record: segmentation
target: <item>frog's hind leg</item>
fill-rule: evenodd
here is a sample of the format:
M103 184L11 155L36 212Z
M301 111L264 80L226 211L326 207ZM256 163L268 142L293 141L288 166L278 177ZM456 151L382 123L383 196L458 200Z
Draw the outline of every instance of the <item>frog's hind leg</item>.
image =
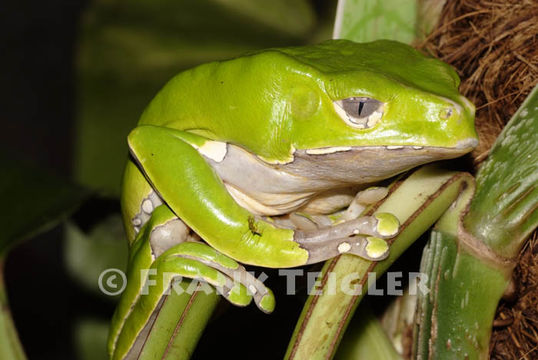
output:
M149 241L153 258L167 257L172 258L190 259L198 262L216 270L231 279L236 283L241 284L247 288L249 293L253 298L257 306L263 311L267 313L273 312L274 304L274 297L270 289L252 275L241 265L234 260L210 247L201 240L199 236L186 226L183 221L175 216L167 206L160 206L157 216L161 217L165 214L172 218L162 225L155 226L151 233ZM230 302L235 303L234 294L225 291L223 294ZM242 305L244 299L239 299L237 305ZM228 286L229 284L224 288L234 288L238 285Z
M215 286L218 292L234 305L247 306L253 298L261 309L266 312L272 312L275 303L273 293L253 276L246 272L245 268L226 256L219 253L207 245L199 241L193 241L197 237L163 204L153 210L150 218L140 230L132 246L127 273L128 283L115 312L109 339L109 353L114 354L113 358L123 358L135 343L142 342L147 334L146 326L151 326L151 319L158 311L169 291L180 290L175 284L183 278L199 280ZM188 289L195 288L189 285Z
M241 265L234 260L224 255L207 245L201 242L185 242L175 246L163 253L162 257L166 257L171 261L176 261L173 259L187 259L196 261L223 274L234 281L234 284L240 284L246 287L248 293L254 300L259 309L267 313L273 312L274 306L274 296L271 290L269 289L260 281L251 274ZM230 302L235 303L234 293L224 292L223 294ZM224 288L231 288L229 285Z

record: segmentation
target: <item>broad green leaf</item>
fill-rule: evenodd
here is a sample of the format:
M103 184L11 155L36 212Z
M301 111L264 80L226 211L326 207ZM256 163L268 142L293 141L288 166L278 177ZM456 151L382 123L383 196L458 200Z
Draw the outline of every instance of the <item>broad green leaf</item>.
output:
M411 43L415 38L415 27L417 8L417 0L339 0L338 5L334 29L333 38L340 39L346 39L358 42L366 42L381 39L389 39L396 40L407 43Z
M303 37L313 28L315 21L315 15L309 1L303 0L273 0L269 1L265 0L213 0L214 2L222 5L254 21L267 26L273 31L285 33L299 37Z
M127 242L125 236L122 220L120 214L113 214L99 223L86 234L72 222L67 222L66 226L64 246L64 257L69 274L78 280L78 282L93 292L103 295L99 287L98 280L103 271L110 269L114 269L125 270L128 256Z
M490 247L498 254L508 258L517 256L526 238L538 226L538 86L536 86L500 134L492 148L487 160L482 164L476 177L477 185L476 193L471 203L469 211L465 218L465 226L467 230Z
M72 184L63 179L47 173L43 170L17 161L0 152L0 160L2 164L2 175L0 179L0 195L4 209L0 218L0 225L3 229L0 235L0 256L17 242L28 238L53 227L61 220L65 218L89 196L89 192L81 187Z
M51 228L71 213L89 195L87 191L64 180L47 173L36 167L27 165L0 152L0 159L3 171L0 180L0 194L4 210L0 219L0 225L3 230L0 236L0 359L7 359L20 360L25 359L9 309L3 277L3 266L8 250L21 241L36 235L41 232Z
M75 328L75 342L77 357L80 360L100 360L107 359L106 345L108 332L108 322L103 320L91 319L84 318L78 321Z
M0 255L0 359L19 360L25 360L26 358L24 351L20 343L16 329L9 309L7 296L5 288L3 272L4 266L4 258Z
M402 358L395 349L384 330L381 326L379 320L372 314L372 310L367 300L360 305L355 315L357 320L352 322L346 332L346 334L334 358L340 360L367 359L386 360L402 360Z

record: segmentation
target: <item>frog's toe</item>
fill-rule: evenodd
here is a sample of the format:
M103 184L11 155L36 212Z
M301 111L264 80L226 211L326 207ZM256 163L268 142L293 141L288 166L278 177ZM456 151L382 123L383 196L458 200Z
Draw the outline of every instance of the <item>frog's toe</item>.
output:
M399 229L399 220L393 214L389 213L378 213L373 216L377 219L376 229L374 230L382 237L389 237L389 238L394 236L398 233Z
M357 193L355 198L355 202L360 203L358 204L368 205L376 203L381 200L385 198L388 194L388 187L381 187L373 186L375 187L370 187Z
M352 220L358 218L360 215L368 205L374 204L386 197L388 194L388 187L371 187L364 190L358 192L355 197L346 210L342 213L342 219L346 221Z
M229 301L234 304L240 306L246 306L253 299L258 308L264 312L268 313L272 311L274 307L274 294L263 283L251 274L241 265L232 259L203 243L186 242L176 245L167 251L166 255L181 257L194 260L217 271L229 280L221 291L222 295ZM272 301L273 305L269 306ZM244 295L248 295L249 299Z
M231 303L237 306L244 307L250 304L252 300L252 296L244 285L239 283L233 283L232 287L224 286L221 291L221 295L227 299Z
M398 233L399 229L399 220L393 214L389 213L378 213L371 216L365 216L356 220L358 221L363 219L366 221L363 226L362 226L355 231L354 234L364 235L384 239L392 238Z
M315 263L344 254L352 254L371 261L381 261L388 257L389 253L389 245L387 241L381 238L373 236L368 236L357 235L339 239L334 239L321 243L304 243L300 245L308 251L309 257L307 263Z
M262 296L260 301L256 303L259 309L266 313L272 313L275 307L276 301L276 300L273 293L270 289L267 288L268 291Z
M385 259L389 254L389 244L384 240L376 237L355 236L339 243L336 250L340 254L348 253L373 261L379 261Z
M337 239L341 239L359 235L371 236L381 238L390 238L397 234L399 227L399 221L394 215L387 213L380 213L373 216L365 216L352 220L343 222L336 225L328 226L314 230L299 230L295 231L295 241L302 245L321 244L337 241Z

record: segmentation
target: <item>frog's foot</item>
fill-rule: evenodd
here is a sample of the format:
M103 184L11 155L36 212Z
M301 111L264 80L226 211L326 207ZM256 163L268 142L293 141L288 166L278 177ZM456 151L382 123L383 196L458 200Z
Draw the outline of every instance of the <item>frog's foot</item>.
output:
M254 299L259 308L268 313L274 309L275 300L272 292L234 260L218 252L199 240L167 206L161 205L154 209L149 220L141 228L132 247L127 275L128 281L115 313L110 332L109 345L109 352L118 358L124 358L118 354L126 352L147 336L146 328L153 325L152 319L158 314L167 295L172 291L183 293L199 289L205 292L209 287L181 281L181 279L194 279L213 285L219 293L234 305L246 306Z
M197 262L205 266L198 269L194 274L198 280L207 280L208 283L217 284L222 287L218 290L225 298L234 304L240 306L248 305L253 298L257 306L266 313L272 312L275 303L273 293L263 283L247 272L245 268L232 259L218 252L201 241L199 237L186 226L184 222L175 216L168 207L161 205L156 208L148 225L146 240L148 236L152 257L157 260L163 256L179 258L176 263L178 269L172 273L177 272L177 276L183 276L189 278L193 278L186 273L183 267L187 265L180 259L189 259L187 266L193 266L192 262ZM203 279L205 267L211 268L212 277L215 271L222 273L226 280L223 284L215 282L214 278ZM248 295L249 299L239 296L244 291L234 292L241 289L240 284L247 289L244 293Z
M378 202L386 197L388 193L388 188L384 187L371 187L364 190L358 192L353 200L350 204L348 208L343 212L342 216L342 220L348 221L354 219L358 218L367 206Z
M344 222L333 226L325 227L315 230L307 230L305 231L297 230L293 239L309 252L308 263L316 263L336 256L345 253L353 254L369 260L379 261L385 259L388 255L389 246L385 239L393 237L398 233L399 227L399 221L394 215L387 213L379 213L372 216L365 216L357 219Z
M271 313L274 309L275 303L275 299L272 291L250 273L241 265L234 260L220 253L204 243L192 242L185 242L174 246L161 255L168 260L162 260L176 262L178 265L178 269L182 269L185 260L194 267L193 262L199 263L195 266L203 270L197 272L194 277L186 276L183 272L179 275L205 281L216 286L224 297L233 304L240 306L247 306L252 298L259 309L266 313ZM206 278L205 273L212 276ZM216 275L216 272L221 275Z

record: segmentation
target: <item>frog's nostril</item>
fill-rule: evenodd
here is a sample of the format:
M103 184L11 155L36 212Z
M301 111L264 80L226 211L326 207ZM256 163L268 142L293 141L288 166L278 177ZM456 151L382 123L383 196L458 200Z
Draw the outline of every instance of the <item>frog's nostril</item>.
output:
M445 107L442 111L441 109L440 117L444 119L448 119L453 113L453 108L454 107L450 106L446 108Z

